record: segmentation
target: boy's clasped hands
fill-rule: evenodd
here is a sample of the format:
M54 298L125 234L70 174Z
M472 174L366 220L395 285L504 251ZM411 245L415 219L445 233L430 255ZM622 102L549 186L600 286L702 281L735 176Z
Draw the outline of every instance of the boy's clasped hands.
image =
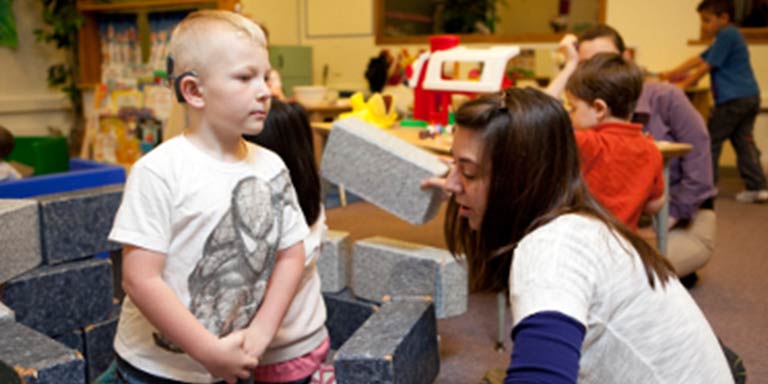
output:
M238 379L246 379L251 376L251 372L259 363L259 357L263 354L271 340L259 327L252 323L248 328L231 332L231 333L218 339L196 359L212 374L222 378L228 383L235 383Z

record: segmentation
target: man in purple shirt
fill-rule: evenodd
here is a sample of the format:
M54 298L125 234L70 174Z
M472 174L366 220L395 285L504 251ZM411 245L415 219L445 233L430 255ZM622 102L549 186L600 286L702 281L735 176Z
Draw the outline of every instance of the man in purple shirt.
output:
M670 211L668 226L669 230L667 256L679 276L695 281L695 271L704 266L711 256L714 244L716 221L713 205L713 199L716 193L713 181L710 145L710 139L704 120L680 89L668 83L646 82L635 109L634 121L643 123L645 131L651 134L655 140L660 140L687 143L693 145L693 150L684 157L672 159L670 165L669 203ZM568 58L562 71L555 77L547 88L547 92L557 98L561 95L570 76L575 70L579 62L601 52L626 53L623 40L616 30L606 25L599 25L583 33L579 39L572 35L565 36L560 45L567 53Z

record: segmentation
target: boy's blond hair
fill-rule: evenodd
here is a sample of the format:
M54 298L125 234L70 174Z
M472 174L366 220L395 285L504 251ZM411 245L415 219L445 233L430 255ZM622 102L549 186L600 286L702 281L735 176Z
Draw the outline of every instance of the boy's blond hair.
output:
M168 75L177 75L183 72L193 70L199 71L205 68L207 60L216 60L209 53L208 48L215 44L216 33L211 33L214 28L228 28L234 33L254 42L260 46L266 48L266 39L263 31L256 23L241 15L230 11L220 10L201 10L188 14L173 30L169 47L169 54L173 59L173 74Z

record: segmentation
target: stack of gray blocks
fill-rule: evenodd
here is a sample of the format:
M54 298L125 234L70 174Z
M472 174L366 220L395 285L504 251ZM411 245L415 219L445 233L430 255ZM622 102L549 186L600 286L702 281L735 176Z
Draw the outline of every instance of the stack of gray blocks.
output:
M447 250L381 237L373 237L355 242L353 261L352 286L355 295L368 300L381 301L386 297L398 298L417 297L429 297L434 301L437 318L444 318L459 315L465 312L467 308L468 283L466 270Z
M439 371L439 354L437 342L437 329L434 309L431 302L427 300L385 302L343 345L337 352L334 358L335 375L338 383L381 383L418 384L434 382Z
M349 233L342 231L328 230L322 244L321 251L317 261L317 267L321 282L321 290L324 292L339 292L348 286L351 262L351 247Z
M0 284L18 275L37 267L42 261L38 204L33 200L11 199L1 199L0 204L0 251Z
M445 174L449 168L434 155L400 139L375 126L353 117L336 121L324 149L321 165L321 173L327 180L340 185L370 202L412 224L422 224L430 220L437 214L442 198L442 192L434 189L422 190L420 184L424 179Z
M100 361L91 367L88 363L105 357L112 360L111 347L117 318L114 314L112 265L110 261L94 257L121 248L106 240L122 196L122 185L116 185L24 199L0 199L0 266L0 323L0 366L12 367L15 375L25 383L83 384L90 382L99 372L91 368L103 365Z

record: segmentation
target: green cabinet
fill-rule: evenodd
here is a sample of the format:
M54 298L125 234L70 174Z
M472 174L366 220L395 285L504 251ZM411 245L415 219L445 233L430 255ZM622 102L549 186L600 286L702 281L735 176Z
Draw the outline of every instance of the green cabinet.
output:
M280 73L282 80L284 92L290 98L293 94L293 87L299 85L312 85L312 47L295 45L272 45L269 47L270 55L270 61L272 68L276 70Z

